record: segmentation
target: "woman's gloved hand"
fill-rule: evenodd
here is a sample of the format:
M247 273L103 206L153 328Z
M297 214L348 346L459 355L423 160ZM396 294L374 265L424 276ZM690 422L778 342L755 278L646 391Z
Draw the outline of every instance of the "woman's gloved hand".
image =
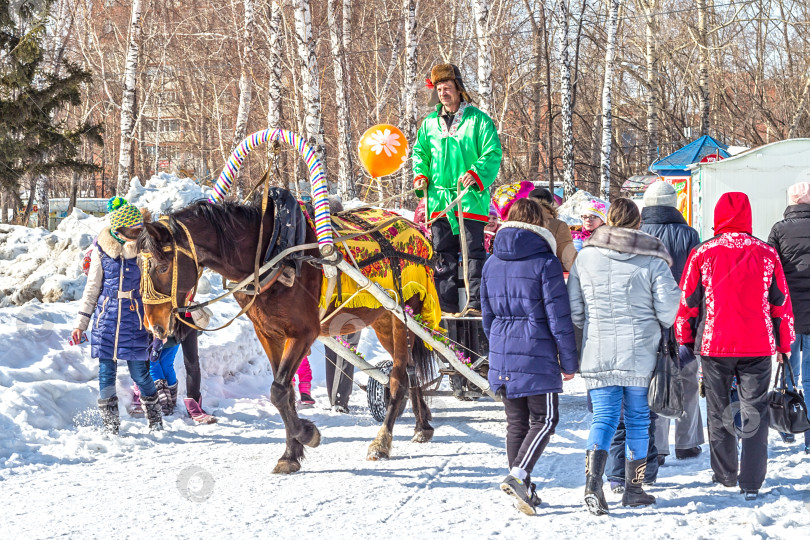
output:
M164 344L164 340L159 339L155 338L148 347L147 352L147 357L149 361L153 362L157 362L159 358Z

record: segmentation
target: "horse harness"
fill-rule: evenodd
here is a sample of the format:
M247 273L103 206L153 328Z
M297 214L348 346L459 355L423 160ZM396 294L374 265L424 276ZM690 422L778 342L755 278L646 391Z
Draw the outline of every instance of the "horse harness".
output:
M152 254L145 252L139 252L142 261L141 282L142 299L143 303L153 305L171 302L173 309L177 309L178 305L176 296L178 280L178 254L182 254L194 261L197 278L192 292L196 293L197 284L203 270L199 267L195 244L186 226L179 221L175 221L184 231L188 240L190 249L186 249L178 245L169 225L169 218L164 216L157 223L162 225L169 231L172 241L172 246L163 246L163 252L173 252L173 263L171 295L166 295L156 290L149 273L149 267Z
M261 245L257 251L257 271L233 286L228 287L228 292L213 299L191 306L179 306L177 299L179 253L194 261L197 278L190 295L193 299L202 272L193 239L187 227L180 221L174 221L182 230L188 242L189 250L178 244L167 216L162 216L157 223L163 225L170 234L172 245L163 247L164 252L173 252L173 262L171 292L167 295L156 291L149 272L149 263L153 255L144 251L138 254L142 257L141 290L144 304L158 304L171 302L173 315L181 322L197 330L204 330L188 320L184 315L215 303L237 292L252 296L251 300L236 316L221 327L207 330L213 331L225 328L250 308L258 295L267 290L281 278L286 269L295 269L295 275L299 275L301 261L320 268L325 264L336 265L342 260L340 256L334 261L302 253L318 247L318 243L304 243L308 222L297 201L285 190L271 188L264 192L275 208L274 231L264 257L264 263L259 267ZM388 258L396 286L399 304L404 305L402 285L401 262L406 261L430 267L435 266L435 257L428 259L396 250L392 243L379 231L404 218L396 216L375 225L349 212L337 214L343 219L358 227L360 232L334 238L335 243L344 243L354 238L365 236L372 238L380 247L381 252L361 261L351 260L359 270ZM330 284L330 290L337 283L339 304L329 317L334 316L343 306L339 270L337 279ZM338 228L333 220L333 230ZM266 211L266 201L262 208Z
M351 213L351 211L338 213L340 218L358 227L362 232L337 238L335 242L344 242L351 237L368 236L377 243L380 248L380 252L361 261L353 260L354 264L359 270L386 259L389 261L398 297L398 303L403 307L405 302L402 285L402 271L401 262L406 261L425 266L434 267L436 258L428 259L396 250L392 243L379 231L397 221L404 219L398 216L392 220L386 220L381 224L375 225ZM340 280L338 275L338 302L342 304L342 293L340 289ZM336 224L333 220L333 229L336 229Z

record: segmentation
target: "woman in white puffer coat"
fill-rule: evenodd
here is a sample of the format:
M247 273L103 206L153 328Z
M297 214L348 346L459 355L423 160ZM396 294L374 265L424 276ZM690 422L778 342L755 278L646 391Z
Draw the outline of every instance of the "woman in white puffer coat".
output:
M626 484L622 502L626 506L642 506L654 503L656 499L642 490L648 444L649 412L647 392L655 365L663 327L671 327L674 322L680 298L680 290L670 271L671 259L660 240L639 230L641 213L630 199L619 199L613 203L608 214L608 226L598 228L589 239L578 256L569 276L568 290L574 324L584 329L581 368L593 405L594 414L587 446L585 499L590 511L596 515L608 513L601 485L609 447L623 411L627 435L625 472Z

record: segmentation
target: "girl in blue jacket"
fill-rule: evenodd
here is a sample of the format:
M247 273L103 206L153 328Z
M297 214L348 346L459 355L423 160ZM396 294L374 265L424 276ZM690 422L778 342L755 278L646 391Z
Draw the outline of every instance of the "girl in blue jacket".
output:
M132 227L142 223L141 211L118 196L108 202L110 226L101 231L96 241L96 246L91 255L88 277L72 337L75 343L80 343L82 335L94 317L91 335L91 356L99 359L99 375L100 397L98 404L106 431L117 435L120 424L116 383L117 362L126 361L131 376L140 390L142 404L152 430L161 430L163 425L156 387L150 375L147 356L149 334L144 325L144 311L140 290L140 274L134 242L127 242L114 231L121 227Z
M502 397L507 418L507 454L510 471L501 484L501 489L518 500L518 509L531 516L540 502L530 481L530 473L558 424L558 394L563 391L562 380L571 380L578 369L578 360L568 295L560 261L556 256L556 243L551 232L544 228L544 216L541 206L533 199L520 199L514 203L494 240L493 256L484 265L481 290L483 324L490 346L488 379L495 392Z

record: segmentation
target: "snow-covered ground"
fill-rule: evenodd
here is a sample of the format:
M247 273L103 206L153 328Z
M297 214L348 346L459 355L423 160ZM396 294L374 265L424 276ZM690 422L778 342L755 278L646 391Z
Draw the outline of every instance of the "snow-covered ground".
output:
M15 227L0 229L0 290L6 290L0 322L0 538L206 537L211 538L289 537L382 538L416 537L595 538L808 538L810 529L810 458L771 435L768 477L758 500L747 504L735 490L712 485L707 446L698 460L668 460L651 492L659 499L655 507L631 510L620 508L620 496L607 493L613 514L598 518L587 513L581 501L584 482L584 448L589 422L581 378L566 384L558 430L533 473L544 502L536 518L520 515L496 486L505 473L505 422L501 405L490 401L460 402L446 396L432 397L435 437L429 444L410 443L414 420L409 407L396 426L391 460L380 462L365 461L366 449L380 427L370 414L364 391L354 389L349 416L326 409L323 349L317 342L310 358L314 373L316 408L300 412L319 426L324 440L319 448L309 450L300 473L279 477L271 472L284 447L284 427L268 396L273 375L247 319L200 338L203 405L221 419L216 425L195 425L179 411L165 420L166 432L150 435L144 419L132 419L122 410L121 437L103 435L97 411L97 362L90 358L90 345L70 346L68 340L84 281L77 263L102 221L75 213L55 234ZM133 186L131 198L157 212L165 212L202 194L192 187L157 177L144 188ZM359 348L372 363L386 358L373 335L365 331ZM213 324L219 325L239 311L231 300L216 304ZM126 366L120 366L118 394L124 406L132 398ZM221 292L217 275L206 275L203 300ZM181 398L186 390L182 360L177 362Z
M309 450L301 472L288 477L270 474L285 445L283 424L267 395L273 377L249 324L242 319L227 329L201 337L204 404L220 418L218 425L198 426L179 412L166 419L165 433L149 434L144 420L124 416L120 438L103 435L95 408L98 364L90 358L88 345L71 346L67 343L77 302L24 305L0 309L0 336L5 344L0 369L0 509L2 538L109 537L164 535L210 538L331 535L337 538L463 535L469 537L572 538L609 533L611 537L700 538L806 538L810 525L810 458L772 435L768 478L758 501L746 504L735 490L712 486L707 451L694 461L668 460L651 492L660 500L652 509L621 509L618 495L607 493L613 514L599 519L588 514L581 503L584 464L583 448L590 423L580 379L566 384L559 429L534 472L544 503L535 519L520 515L496 486L505 473L504 416L500 405L488 400L471 403L438 396L432 399L436 431L431 444L410 443L414 420L409 408L395 428L392 459L382 462L365 462L366 449L379 427L370 414L363 391L353 392L351 416L326 410L322 348L317 344L310 359L315 373L317 407L300 413L316 422L324 436L321 447ZM374 339L366 332L360 348L373 362L385 357ZM214 324L237 312L235 303L219 303ZM125 366L119 373L118 395L126 401L130 382ZM184 380L182 361L177 366L183 396Z

